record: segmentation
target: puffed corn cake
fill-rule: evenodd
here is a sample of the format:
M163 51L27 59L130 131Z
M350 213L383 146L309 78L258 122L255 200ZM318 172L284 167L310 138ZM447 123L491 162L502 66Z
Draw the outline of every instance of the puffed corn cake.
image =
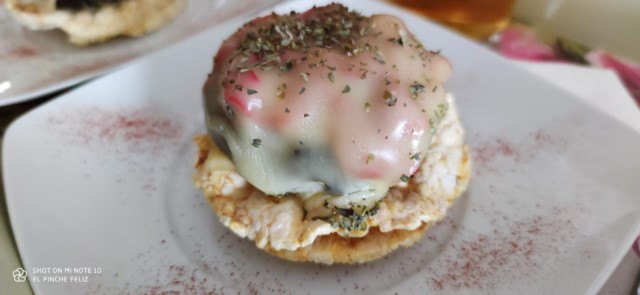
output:
M6 0L6 5L18 22L32 30L43 30L60 29L67 33L71 43L82 46L103 42L119 36L137 37L157 30L171 21L184 9L187 0Z
M306 261L326 264L341 263L362 263L380 258L401 246L408 247L420 240L429 225L443 218L447 210L466 188L470 178L470 159L468 148L464 143L463 129L452 97L448 95L449 109L434 135L427 154L423 159L419 171L405 184L392 187L385 198L380 202L376 212L365 219L368 226L364 230L354 229L347 231L342 227L327 221L313 217L315 211L322 211L322 203L332 196L320 193L310 197L292 196L275 197L266 195L248 183L237 172L233 164L206 134L194 138L199 150L194 179L196 186L202 189L207 200L224 225L240 236L255 241L257 247L282 258L294 261Z

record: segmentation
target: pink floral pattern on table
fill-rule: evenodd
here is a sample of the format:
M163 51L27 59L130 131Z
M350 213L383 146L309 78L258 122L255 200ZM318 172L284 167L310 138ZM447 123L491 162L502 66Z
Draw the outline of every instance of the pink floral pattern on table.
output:
M140 38L120 38L106 43L84 48L71 45L61 31L31 31L19 25L3 5L4 1L0 0L0 41L0 78L0 106L6 105L31 99L93 77L117 66L164 47L177 43L210 27L244 14L255 13L283 0L249 0L241 1L219 0L189 0L187 8L171 23L157 32Z
M506 57L517 59L541 61L560 61L561 59L557 57L555 51L551 46L540 41L534 31L523 26L518 25L514 25L502 33L498 46L499 51Z
M589 49L561 38L557 38L553 40L552 44L543 41L534 29L520 25L513 25L503 32L497 44L497 48L501 54L507 57L515 59L535 61L571 62L590 65L596 67L613 70L619 77L631 95L635 98L637 103L640 105L640 63L631 61L611 54L599 49Z

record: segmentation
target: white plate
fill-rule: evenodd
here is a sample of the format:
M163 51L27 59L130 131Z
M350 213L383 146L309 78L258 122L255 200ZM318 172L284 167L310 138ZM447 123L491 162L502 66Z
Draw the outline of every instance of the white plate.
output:
M255 249L254 243L238 238L222 227L191 181L195 150L191 137L204 131L200 89L210 68L211 58L220 42L241 24L237 22L212 29L178 45L149 56L132 65L68 93L19 119L10 127L5 138L3 158L8 207L17 243L34 289L38 294L133 293L159 294L165 291L235 293L340 294L344 293L455 294L572 294L595 293L618 263L640 230L640 157L640 136L566 93L517 68L486 49L401 10L379 2L353 2L350 6L365 13L385 12L401 16L428 48L439 49L450 58L456 70L448 88L456 94L474 159L472 185L445 221L433 227L426 238L413 247L397 252L377 262L356 266L323 266L283 262ZM101 274L89 273L87 283L47 283L34 280L50 274L33 274L33 267L82 267L101 268ZM313 3L297 1L276 7L279 12L309 8Z
M241 1L219 0L188 0L187 8L171 23L157 32L140 38L122 38L98 45L82 48L71 45L67 40L66 35L59 31L30 31L17 23L0 0L0 63L0 106L26 101L80 82L89 79L144 55L192 36L208 28L237 16L254 13L283 0L245 0Z

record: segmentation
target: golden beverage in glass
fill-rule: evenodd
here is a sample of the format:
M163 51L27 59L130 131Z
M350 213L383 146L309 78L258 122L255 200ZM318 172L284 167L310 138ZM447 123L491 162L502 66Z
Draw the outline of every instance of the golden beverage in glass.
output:
M497 32L503 29L509 24L512 10L515 0L391 0L400 5L418 12L436 21L472 37L479 39L485 39Z

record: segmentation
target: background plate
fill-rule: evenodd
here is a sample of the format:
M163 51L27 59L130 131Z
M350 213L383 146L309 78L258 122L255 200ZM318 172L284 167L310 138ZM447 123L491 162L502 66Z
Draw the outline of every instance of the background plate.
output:
M8 207L17 243L34 289L38 294L135 293L182 292L320 294L372 293L505 294L570 294L595 293L625 254L639 230L640 159L634 156L640 148L640 137L636 133L558 89L516 67L486 49L397 8L379 2L356 2L348 5L367 14L381 12L399 15L428 48L441 51L452 60L454 75L447 88L456 95L473 157L473 178L469 189L445 220L431 228L427 237L410 249L398 251L380 261L356 266L323 266L285 262L258 251L251 242L237 238L221 226L203 198L193 186L191 177L196 150L190 138L204 132L200 89L211 67L211 59L221 41L241 25L240 20L209 30L185 42L149 56L128 67L76 89L22 117L6 133L3 158ZM33 273L36 267L100 267L101 273L82 274L88 283L35 282L55 273ZM301 10L329 1L297 2L278 5L277 11Z
M206 29L235 17L255 13L282 0L245 0L241 1L219 0L188 0L186 9L171 23L157 32L140 38L121 38L102 44L86 47L77 47L69 43L65 34L60 31L31 31L19 25L13 18L10 13L0 0L0 41L0 79L0 106L26 101L96 76L134 59L192 36Z

